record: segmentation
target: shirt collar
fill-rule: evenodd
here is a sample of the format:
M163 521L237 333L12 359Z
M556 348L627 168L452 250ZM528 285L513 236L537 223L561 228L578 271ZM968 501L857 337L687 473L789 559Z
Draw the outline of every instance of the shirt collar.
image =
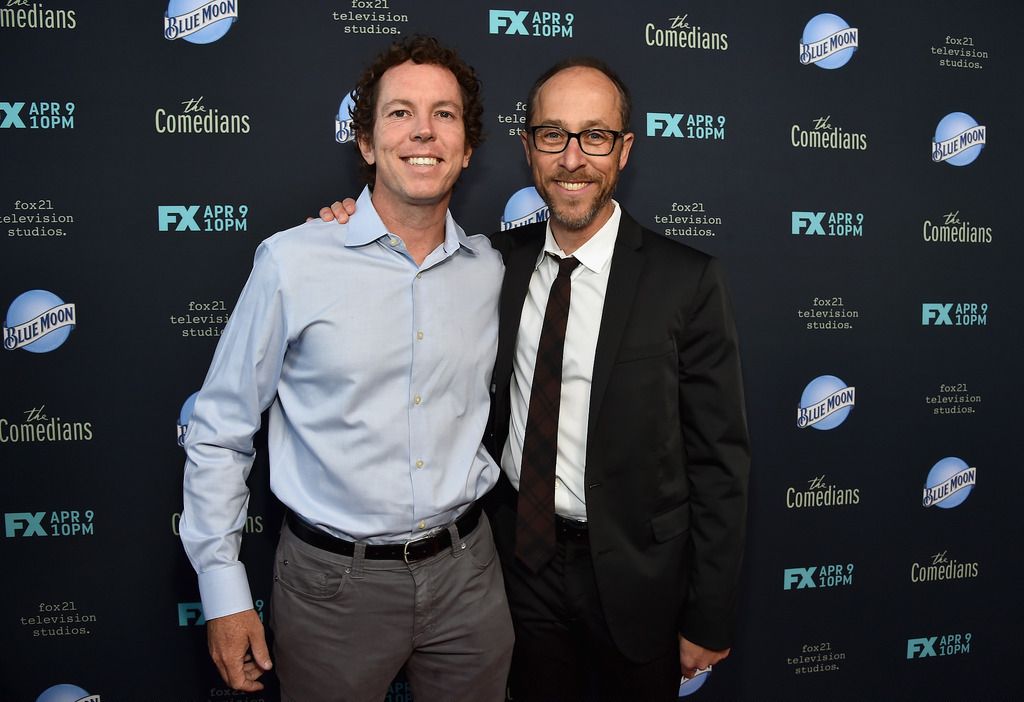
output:
M373 206L369 187L365 186L356 202L356 213L351 216L344 237L344 246L349 247L356 247L368 244L389 235L389 231ZM442 246L446 254L450 254L456 250L463 247L470 253L476 254L478 248L454 220L449 210L445 213L445 237Z
M572 254L586 268L595 273L601 273L608 264L612 256L621 218L621 211L617 202L612 199L613 209L612 214L602 227L585 243ZM549 220L546 230L544 247L537 261L537 267L546 258L545 254L549 252L560 258L565 258L564 254L556 242L552 233Z

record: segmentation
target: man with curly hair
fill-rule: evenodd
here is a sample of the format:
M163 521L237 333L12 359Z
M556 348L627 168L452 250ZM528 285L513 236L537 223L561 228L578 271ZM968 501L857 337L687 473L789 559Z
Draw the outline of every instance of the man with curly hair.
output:
M275 559L271 622L275 635L275 661L284 700L380 700L403 665L417 700L502 700L513 636L500 567L488 523L477 502L496 483L501 469L481 445L488 418L490 376L497 346L497 311L503 264L485 236L467 236L447 210L453 186L481 140L481 97L477 75L451 50L429 37L415 37L393 44L365 70L355 90L354 129L369 185L358 199L359 211L343 228L316 220L269 237L257 249L253 270L221 338L189 424L181 536L199 579L211 654L223 678L235 689L254 692L271 663L261 621L255 613L239 548L248 499L247 484L261 412L270 408L269 441L271 488L289 511Z
M662 701L677 700L681 681L703 674L730 655L745 534L750 452L735 324L721 266L714 258L642 227L612 198L636 137L630 129L631 99L624 81L600 59L569 57L544 72L530 89L521 140L536 189L550 210L550 220L494 234L491 240L505 264L489 446L500 459L505 476L487 499L516 632L509 688L515 702ZM344 221L353 208L337 202L320 217Z

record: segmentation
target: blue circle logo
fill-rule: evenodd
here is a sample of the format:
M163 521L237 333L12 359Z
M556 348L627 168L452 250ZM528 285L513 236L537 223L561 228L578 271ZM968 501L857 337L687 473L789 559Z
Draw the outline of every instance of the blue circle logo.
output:
M930 470L926 479L923 496L923 506L928 507L934 506L944 509L950 509L961 505L971 493L976 482L976 468L970 466L960 458L954 457L946 457L937 462Z
M981 125L969 114L962 112L953 112L942 118L936 128L932 143L932 162L945 162L955 166L965 166L977 159L986 144L987 128Z
M530 186L519 190L510 197L506 204L502 218L500 227L502 231L537 222L547 221L549 217L549 209L534 187Z
M237 0L170 0L164 18L164 37L169 40L182 39L193 44L207 44L217 41L226 34L238 17Z
M195 404L199 391L196 391L187 398L181 408L179 415L177 427L177 442L179 446L183 446L185 437L190 419L193 413Z
M678 698L686 697L698 691L705 683L712 673L709 669L708 671L697 673L694 677L686 679L682 679L678 691Z
M810 426L819 430L832 430L844 422L855 404L855 389L834 375L824 375L816 378L809 383L802 393L797 415L797 426L802 429Z
M85 690L78 686L70 684L59 684L49 688L37 697L36 702L82 702L101 701L99 695L92 696Z
M54 293L44 290L37 289L25 292L15 298L8 309L5 323L3 328L4 346L6 350L22 349L34 353L46 353L58 348L66 341L76 324L76 309L74 303L66 303Z
M812 18L805 26L801 40L799 57L800 63L805 65L812 64L824 69L836 69L848 64L858 46L859 30L852 27L842 18L832 13L823 13Z
M352 119L351 115L354 108L354 100L352 92L348 92L341 102L339 108L338 113L335 119L335 140L339 143L348 143L355 139L354 131L352 128Z

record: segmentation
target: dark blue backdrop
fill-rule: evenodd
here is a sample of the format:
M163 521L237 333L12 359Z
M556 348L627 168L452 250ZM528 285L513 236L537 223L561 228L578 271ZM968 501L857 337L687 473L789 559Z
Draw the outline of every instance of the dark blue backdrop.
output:
M730 276L742 339L754 455L749 540L738 638L732 654L691 697L708 700L1008 699L1014 670L1005 664L1019 631L1016 497L1022 488L1012 436L1021 315L1015 278L1020 242L1020 5L1008 2L779 3L709 2L522 2L511 6L470 1L217 2L222 21L187 37L189 1L170 2L171 15L185 16L164 36L165 3L10 2L0 9L0 151L0 301L12 347L46 330L27 323L60 303L73 305L73 323L0 355L0 509L3 513L0 700L58 702L97 694L102 701L277 700L276 690L244 697L226 690L208 659L195 579L176 537L183 455L175 440L183 404L197 390L260 240L359 188L356 150L337 141L339 106L365 62L397 32L428 32L459 49L484 77L488 138L459 185L451 208L470 233L498 229L509 197L531 183L515 131L531 80L555 60L588 52L609 60L633 87L637 141L617 198L641 223L721 257ZM263 613L269 609L270 560L282 514L267 492L266 464L257 462L244 554ZM985 146L960 166L932 160L932 140L962 132L940 121L961 112L985 129ZM830 12L856 32L857 50L834 57L835 69L800 63L800 44L831 33ZM855 404L817 425L799 428L796 409L852 386ZM972 468L946 502L924 507L924 487L942 486L945 465Z

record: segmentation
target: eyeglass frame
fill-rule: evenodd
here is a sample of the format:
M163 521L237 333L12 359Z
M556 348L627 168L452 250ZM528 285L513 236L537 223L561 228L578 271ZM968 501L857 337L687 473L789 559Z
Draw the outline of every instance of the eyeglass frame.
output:
M630 132L598 128L588 128L576 133L554 125L543 124L526 127L522 130L531 134L531 142L536 150L542 153L555 154L564 152L571 141L575 138L582 153L591 156L608 156L614 151L616 142L626 136ZM608 152L601 154L590 153L583 145L581 136L589 132L600 132L612 134L612 141ZM562 148L557 151L546 150L537 145L536 136L537 130L544 128L557 130L566 134L567 138Z

